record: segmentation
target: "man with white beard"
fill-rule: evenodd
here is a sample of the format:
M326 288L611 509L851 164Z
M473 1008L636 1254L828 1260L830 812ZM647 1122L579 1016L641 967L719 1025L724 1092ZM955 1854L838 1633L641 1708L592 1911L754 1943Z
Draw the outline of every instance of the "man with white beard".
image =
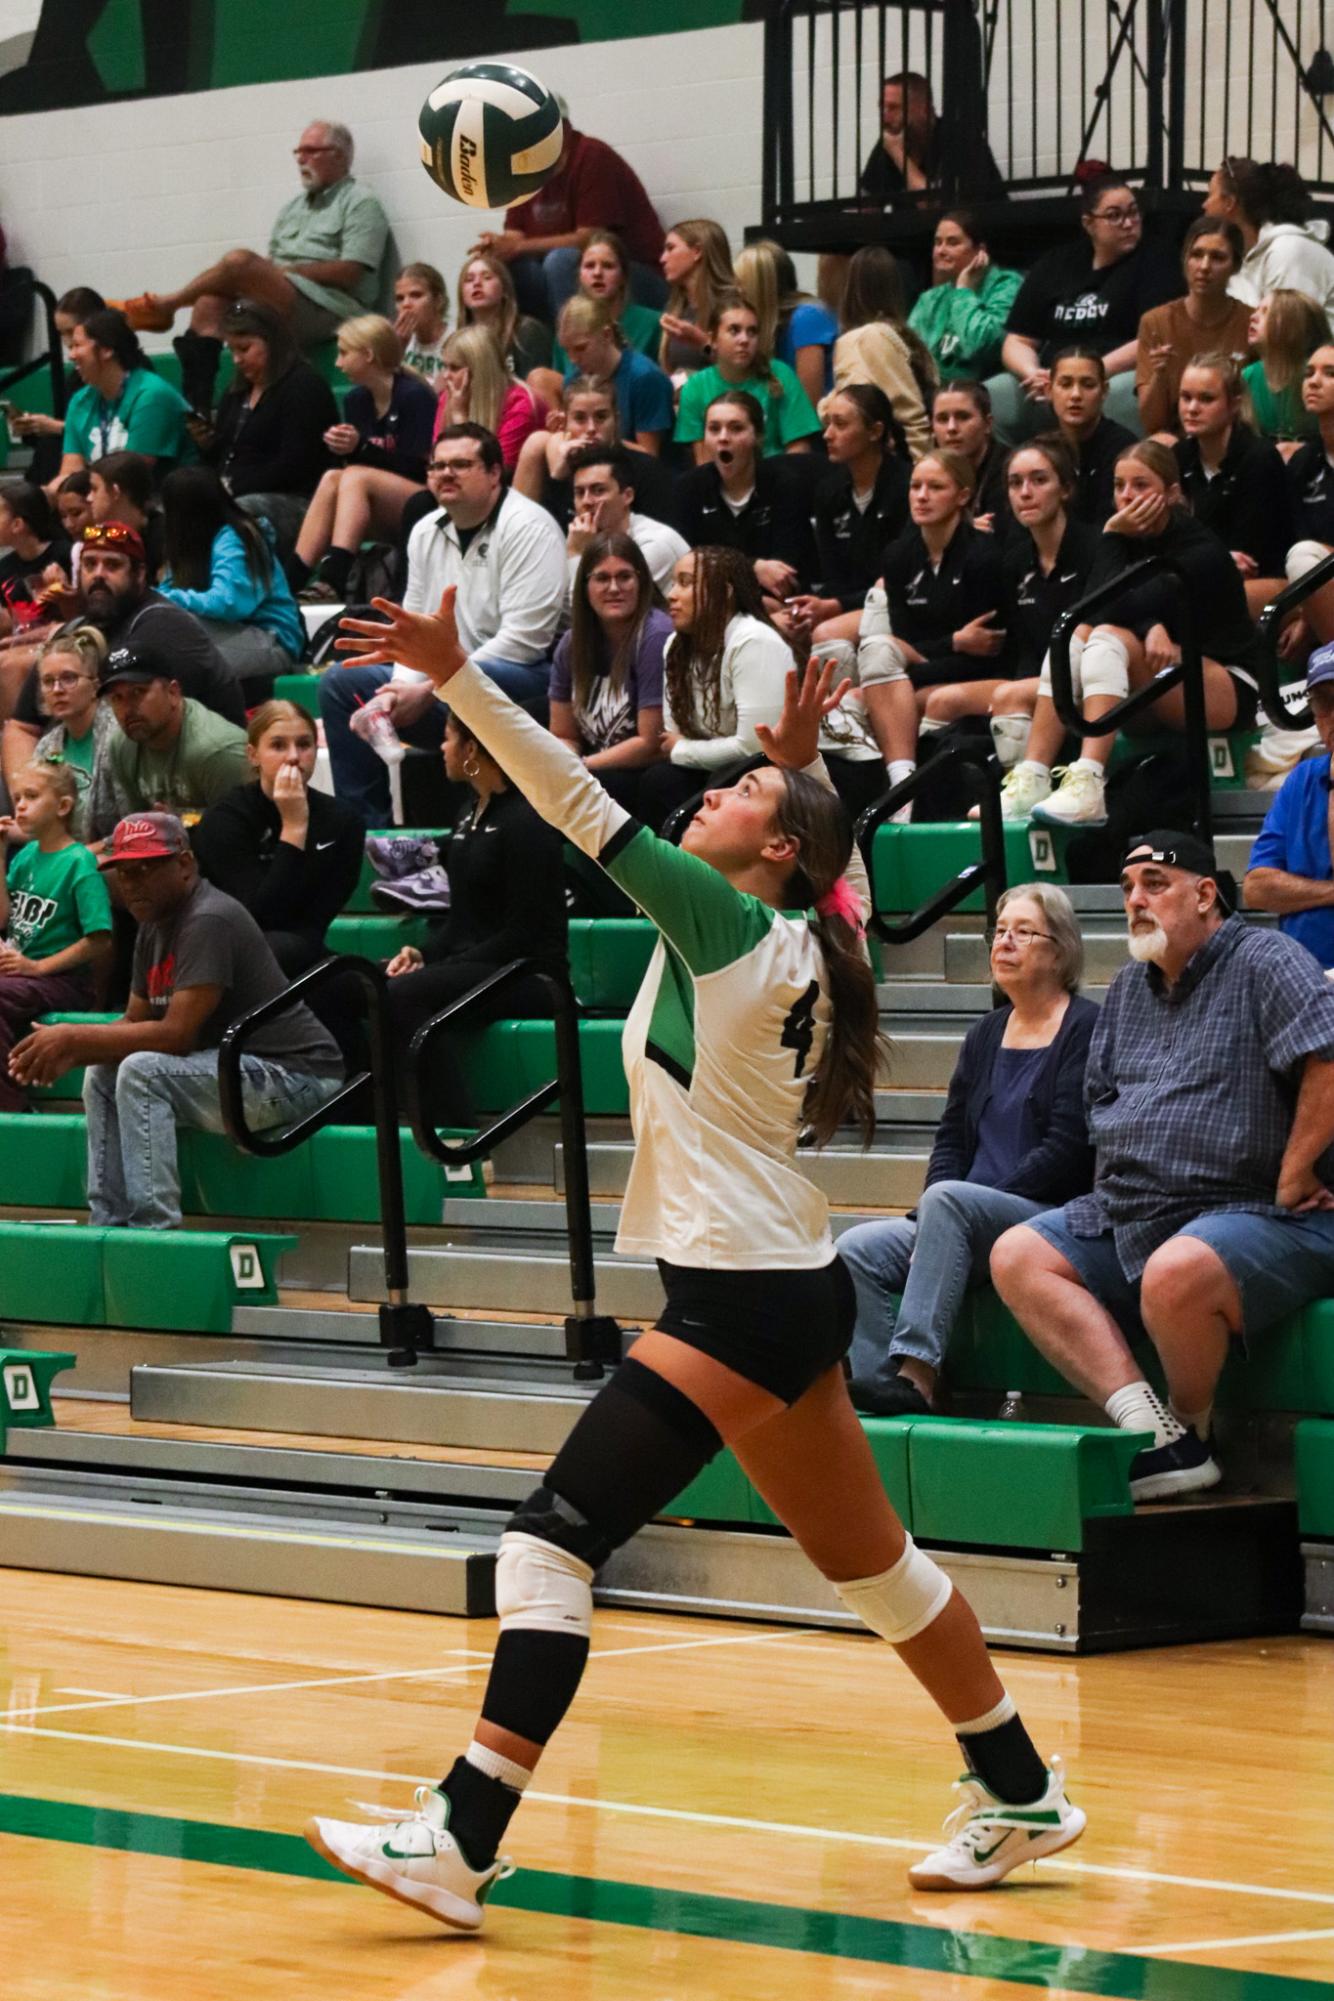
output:
M1216 1384L1233 1341L1246 1345L1313 1298L1334 1291L1334 991L1306 949L1280 934L1248 927L1232 912L1234 886L1218 872L1211 848L1192 834L1160 828L1132 841L1120 872L1132 960L1113 981L1091 1041L1084 1099L1097 1159L1092 1193L1008 1230L991 1253L992 1282L1037 1348L1078 1390L1103 1406L1118 1427L1152 1435L1131 1466L1130 1487L1136 1500L1165 1499L1211 1487L1222 1477L1211 1449L1210 1426ZM1145 1378L1130 1344L1148 1337L1157 1351L1170 1398L1165 1407Z

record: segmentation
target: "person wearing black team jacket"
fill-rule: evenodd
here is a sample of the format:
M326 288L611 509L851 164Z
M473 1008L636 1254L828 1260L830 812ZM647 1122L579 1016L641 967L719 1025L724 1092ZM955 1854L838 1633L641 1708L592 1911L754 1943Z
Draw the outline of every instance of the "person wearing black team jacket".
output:
M1317 346L1308 359L1302 386L1302 403L1318 424L1319 436L1298 448L1286 463L1294 540L1287 552L1285 567L1288 580L1298 580L1334 551L1334 343ZM1309 643L1325 644L1334 638L1334 585L1326 585L1306 599L1299 614L1285 629L1280 639L1280 653L1286 658L1299 658Z
M718 394L706 408L704 435L705 460L677 481L675 512L681 533L692 548L709 545L734 548L751 562L771 616L785 630L784 602L810 587L816 570L816 552L805 491L780 457L763 458L764 412L756 398L743 389Z
M808 596L799 596L786 607L795 624L810 633L814 643L845 641L855 646L866 594L879 576L883 550L908 524L908 489L911 463L905 435L886 394L874 384L847 384L824 399L823 432L830 469L817 484L812 509L816 547L818 581Z
M1284 564L1293 533L1284 460L1272 443L1257 436L1240 418L1243 381L1234 358L1221 352L1196 355L1182 373L1178 404L1183 437L1174 445L1183 495L1195 519L1214 532L1229 551L1242 577L1249 611L1254 618L1284 587Z
M249 755L259 782L237 786L205 812L193 834L193 846L203 877L245 906L259 925L285 975L294 978L322 957L327 927L345 906L359 879L366 833L360 817L338 799L310 787L317 751L315 723L296 703L280 700L264 703L249 720Z
M1107 376L1101 357L1088 348L1075 346L1062 350L1053 360L1051 371L1051 405L1057 431L1075 461L1076 481L1070 512L1100 531L1115 511L1113 494L1114 470L1119 453L1136 440L1132 431L1104 415L1107 393Z
M330 384L299 355L285 322L262 303L240 300L228 309L223 331L236 371L218 406L214 421L214 440L207 454L235 499L248 510L271 521L283 558L291 554L308 502L328 462L324 435L337 421L337 408Z
M972 492L972 465L955 452L933 452L917 462L910 485L911 525L884 551L882 574L888 601L891 632L902 653L908 678L919 692L945 683L994 677L1005 639L998 620L1002 594L1001 557L994 538L975 529L967 515Z

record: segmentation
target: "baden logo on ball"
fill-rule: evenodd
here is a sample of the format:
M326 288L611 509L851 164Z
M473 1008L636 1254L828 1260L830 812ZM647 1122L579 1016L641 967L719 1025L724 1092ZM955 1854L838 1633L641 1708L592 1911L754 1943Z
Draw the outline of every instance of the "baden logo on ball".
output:
M503 209L530 199L552 175L560 161L564 140L563 117L557 100L541 81L517 66L496 62L473 62L451 72L428 94L419 118L422 163L435 182L451 198L478 209Z

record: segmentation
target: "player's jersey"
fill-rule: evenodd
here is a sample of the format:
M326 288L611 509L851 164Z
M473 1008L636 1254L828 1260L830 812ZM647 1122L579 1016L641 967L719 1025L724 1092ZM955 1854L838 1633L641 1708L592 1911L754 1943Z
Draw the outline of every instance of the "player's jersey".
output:
M833 1257L826 1199L796 1166L795 1153L806 1089L824 1051L831 1015L821 949L812 926L735 889L710 865L658 838L615 803L583 766L470 665L448 684L448 700L544 818L595 859L656 924L662 933L622 1039L636 1145L616 1248L688 1266L723 1269L815 1268Z

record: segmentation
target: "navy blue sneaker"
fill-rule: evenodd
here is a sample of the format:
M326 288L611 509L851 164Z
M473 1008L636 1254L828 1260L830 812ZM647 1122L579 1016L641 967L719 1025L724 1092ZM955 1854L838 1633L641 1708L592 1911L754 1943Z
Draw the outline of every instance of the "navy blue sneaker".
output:
M1130 1494L1136 1502L1177 1498L1214 1487L1223 1476L1209 1446L1192 1427L1170 1443L1141 1451L1132 1462L1129 1477Z

